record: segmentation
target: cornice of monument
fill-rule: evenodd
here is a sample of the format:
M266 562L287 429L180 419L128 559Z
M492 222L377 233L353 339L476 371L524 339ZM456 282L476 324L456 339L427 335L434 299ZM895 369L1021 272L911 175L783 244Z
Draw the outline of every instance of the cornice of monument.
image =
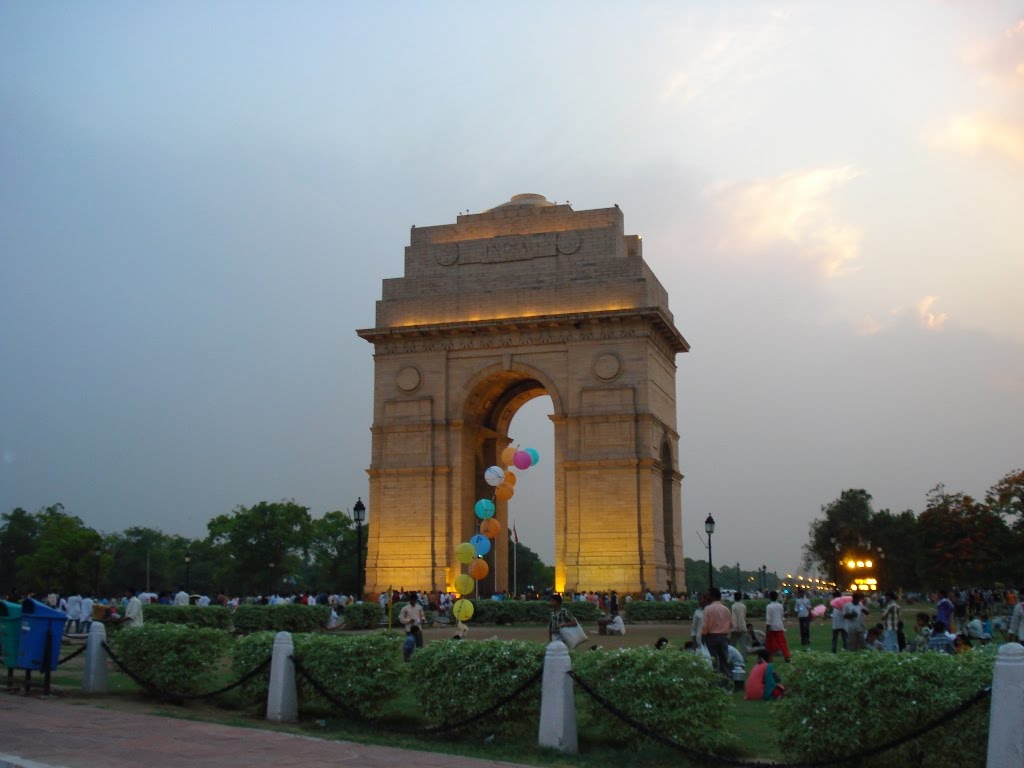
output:
M411 342L427 342L407 351L426 351L430 349L462 349L509 346L519 343L555 343L636 337L625 326L640 321L655 332L671 355L688 352L691 347L661 307L643 307L479 320L400 325L356 330L359 336L377 346L385 346L384 351L399 352L403 349L386 349L390 345L405 345ZM516 334L521 340L512 339L511 334Z

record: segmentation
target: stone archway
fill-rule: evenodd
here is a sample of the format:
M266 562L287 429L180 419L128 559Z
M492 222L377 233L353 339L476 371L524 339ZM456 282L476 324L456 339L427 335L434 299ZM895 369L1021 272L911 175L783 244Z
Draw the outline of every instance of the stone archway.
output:
M554 500L556 589L640 591L646 588L684 590L674 355L689 350L669 311L667 293L642 258L641 238L626 235L619 207L578 212L535 195L516 195L510 202L480 214L460 215L455 224L412 229L403 278L385 279L374 328L357 332L374 345L375 387L369 505L371 521L364 593L373 594L390 588L449 590L460 570L453 549L475 532L474 501L492 492L481 474L509 443L508 427L516 411L528 400L546 393L553 402L555 487ZM496 541L484 591L507 589L507 503L497 503L502 533Z

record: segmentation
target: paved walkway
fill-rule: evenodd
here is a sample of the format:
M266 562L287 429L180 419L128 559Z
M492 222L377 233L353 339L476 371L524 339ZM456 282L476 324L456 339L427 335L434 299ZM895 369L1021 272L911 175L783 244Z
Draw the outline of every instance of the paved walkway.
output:
M317 768L348 766L375 768L410 766L429 768L461 768L510 767L515 764L442 754L319 739L273 731L205 723L100 709L92 706L51 699L43 700L0 692L0 768L9 765L31 768L220 768L261 766Z

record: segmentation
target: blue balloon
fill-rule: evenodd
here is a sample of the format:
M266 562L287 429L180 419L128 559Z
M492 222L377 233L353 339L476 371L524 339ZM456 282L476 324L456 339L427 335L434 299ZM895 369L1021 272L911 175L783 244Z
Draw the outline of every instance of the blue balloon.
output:
M528 448L524 450L531 456L532 460L531 466L534 466L538 464L540 458L539 453L536 449L532 448Z
M476 552L477 556L482 557L486 555L490 551L491 543L488 538L480 534L477 534L470 538L469 543L472 544Z
M479 499L475 505L475 513L478 518L483 519L487 519L493 517L495 514L495 505L490 499Z

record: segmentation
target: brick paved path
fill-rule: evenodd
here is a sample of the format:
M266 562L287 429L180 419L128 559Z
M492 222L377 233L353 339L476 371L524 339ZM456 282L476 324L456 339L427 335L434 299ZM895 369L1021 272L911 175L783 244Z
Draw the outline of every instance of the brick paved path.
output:
M50 699L44 700L0 693L0 765L56 768L227 768L237 766L271 766L321 768L344 766L375 768L410 766L429 768L477 768L511 766L514 764L441 754L326 740L272 731L180 720L156 716L112 711Z

